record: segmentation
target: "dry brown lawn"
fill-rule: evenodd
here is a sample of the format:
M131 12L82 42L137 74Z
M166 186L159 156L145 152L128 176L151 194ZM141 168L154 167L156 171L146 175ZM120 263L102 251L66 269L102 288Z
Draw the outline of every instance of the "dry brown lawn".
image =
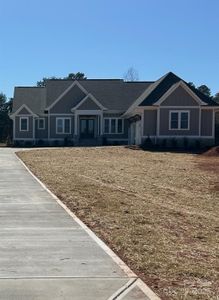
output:
M18 154L30 168L64 203L105 241L162 299L209 299L219 299L219 169L219 157L206 157L198 155L173 153L156 153L133 150L121 147L105 147L101 148L76 148L26 151Z

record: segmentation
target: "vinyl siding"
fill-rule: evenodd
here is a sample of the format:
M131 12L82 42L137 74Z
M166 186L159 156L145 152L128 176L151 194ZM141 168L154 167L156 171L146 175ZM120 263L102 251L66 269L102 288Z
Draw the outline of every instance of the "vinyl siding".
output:
M29 111L25 108L22 108L20 112L19 111L18 115L31 115Z
M76 109L80 110L100 110L100 107L90 98L89 98Z
M197 106L199 105L195 99L182 87L180 86L170 94L161 104L161 106Z
M160 135L164 135L175 136L175 135L180 136L186 136L193 135L191 136L199 135L199 109L186 109L186 106L185 109L176 109L179 110L179 111L182 110L190 111L190 129L188 130L169 130L169 112L172 110L176 110L175 108L173 109L161 108L160 111L160 125L159 132L160 130Z
M81 89L77 86L75 86L61 99L51 108L50 113L71 113L71 109L75 106L86 96L85 93L81 91ZM55 98L54 101L56 100Z
M29 130L27 131L20 131L20 118L22 117L16 116L14 121L15 123L15 140L16 138L23 139L27 139L25 138L29 139L33 138L33 117L31 116L27 116L29 120Z
M74 118L73 116L63 115L61 116L50 116L50 134L50 138L53 139L64 139L65 137L72 138L73 138L74 134ZM65 118L70 118L71 120L71 133L67 134L57 134L56 131L56 119L61 117Z
M152 136L156 135L157 119L157 110L145 110L144 113L144 122L143 135L146 136Z
M45 129L38 129L38 121L36 118L35 123L35 135L36 139L47 139L48 137L48 117L41 117L39 118L44 118L45 120Z
M213 115L213 111L211 110L205 110L205 109L201 111L201 135L204 136L212 136L212 130L213 132L212 127L213 121L212 122Z

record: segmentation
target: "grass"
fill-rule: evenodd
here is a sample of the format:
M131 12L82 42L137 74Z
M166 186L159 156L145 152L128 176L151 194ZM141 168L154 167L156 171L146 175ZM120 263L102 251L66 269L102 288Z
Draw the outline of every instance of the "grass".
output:
M156 153L132 150L121 147L105 147L101 148L76 148L28 151L19 153L20 157L41 180L78 216L120 256L162 299L216 299L219 295L218 267L219 251L218 241L219 235L219 184L218 180L219 168L219 158L188 154L170 153Z

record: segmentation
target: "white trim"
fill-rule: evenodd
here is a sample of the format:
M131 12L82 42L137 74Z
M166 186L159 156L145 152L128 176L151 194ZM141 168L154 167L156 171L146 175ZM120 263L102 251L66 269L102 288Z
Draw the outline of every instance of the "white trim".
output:
M73 116L76 115L101 115L102 113L102 111L100 110L75 110L75 114L73 114Z
M37 129L40 130L45 130L45 118L41 117L39 118L37 118ZM43 127L41 128L39 127L40 121L43 121Z
M169 113L169 130L172 131L176 131L174 130L181 131L185 131L186 129L186 131L190 130L190 111L186 110L170 110ZM186 128L181 128L181 114L183 113L188 113L188 127ZM171 122L172 118L171 117L172 113L177 113L178 115L178 128L171 128Z
M66 113L49 113L50 116L74 116L74 114L72 113L70 114Z
M26 117L19 117L19 131L22 132L29 132L29 117L25 116ZM27 120L27 129L24 129L26 130L21 129L21 121L23 120Z
M127 141L130 139L126 138L108 138L106 137L108 141Z
M33 138L16 138L13 140L29 140L33 141Z
M15 140L15 131L16 133L15 127L16 129L15 125L16 119L14 117L13 122L13 140Z
M193 138L200 139L198 138L203 139L201 138L206 139L213 139L215 138L211 135L212 136L207 136L191 135L160 135L156 137L161 138L186 138L184 137L189 138Z
M46 108L45 109L45 110L49 110L63 98L73 87L77 85L82 91L83 92L84 92L87 96L88 92L76 79L60 96L49 106Z
M200 106L196 105L198 106L160 106L161 109L180 109L178 110L183 109L181 110L190 109L198 109L202 107Z
M32 123L33 128L32 135L34 141L35 139L35 120L36 120L34 116L33 118L33 125Z
M199 136L201 136L201 119L202 121L201 116L201 107L199 107Z
M30 114L31 115L37 117L39 117L34 113L33 113L31 109L25 104L23 104L19 109L12 114L10 114L10 118L12 119L19 114L19 113L24 107ZM18 115L21 116L26 116L29 114L20 114L22 115Z
M216 126L215 121L215 117L216 111L213 110L212 115L213 113L212 118L212 135L215 139L215 124Z
M172 85L172 87L168 89L166 93L156 102L155 101L154 105L161 105L167 98L168 97L180 86L185 89L196 102L200 105L208 105L200 99L182 80L177 83L178 84Z
M149 86L150 87L145 88L145 90L135 101L127 110L123 115L124 116L129 115L132 111L134 109L139 106L140 103L152 92L157 85L156 86L157 81L156 81Z
M89 98L102 110L106 110L108 109L104 107L91 93L90 93L86 95L76 106L71 109L71 111L75 111L76 110Z
M158 107L157 112L157 122L156 135L159 136L160 132L160 107Z
M71 118L67 117L66 118L64 117L60 117L56 118L56 134L71 134ZM65 126L64 122L65 120L69 120L70 121L69 124L69 132L65 132ZM62 120L62 124L63 128L62 127L62 132L58 132L57 128L58 130L58 121L61 120Z
M123 118L115 117L103 117L103 134L105 135L110 134L108 135L113 134L124 134L124 120ZM109 132L105 132L105 120L109 120ZM120 132L118 132L118 120L121 120L122 122L122 131ZM111 124L112 120L115 120L115 132L112 132L111 128Z

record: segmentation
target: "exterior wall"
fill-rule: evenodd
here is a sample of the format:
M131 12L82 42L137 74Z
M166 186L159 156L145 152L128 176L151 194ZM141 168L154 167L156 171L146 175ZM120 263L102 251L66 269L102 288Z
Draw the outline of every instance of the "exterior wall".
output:
M143 121L143 136L154 136L156 135L157 119L157 110L144 110Z
M113 140L128 140L129 126L129 121L126 119L124 119L124 129L123 134L104 134L104 127L103 129L103 135L106 139ZM106 112L105 114L104 112L103 118L120 118L121 116L121 114L114 114L110 113L110 114ZM104 126L104 124L102 125Z
M176 90L171 93L161 104L161 106L199 106L199 104L194 99L183 87L179 86Z
M214 124L213 123L213 110L209 110L203 109L201 112L201 135L204 136L212 136L213 132L213 128L212 127L216 125Z
M74 116L65 115L59 116L53 116L53 115L49 117L50 127L50 139L63 139L67 137L68 138L73 139L74 133ZM70 118L71 120L71 133L67 134L57 134L56 131L56 119L61 117L65 118Z
M45 120L45 129L38 129L38 121L36 118L35 123L35 138L38 139L47 139L48 137L48 117L41 117L39 118L44 118Z
M71 109L75 106L86 96L84 92L77 86L74 86L66 95L51 108L50 113L71 113ZM54 100L55 102L55 99Z
M27 117L28 117L29 121L28 124L29 122L29 131L20 131L20 127L19 129L20 123L20 117L18 116L16 116L14 120L15 124L14 123L15 135L15 139L33 139L33 118L34 117L26 115L28 116L24 116Z
M171 137L172 136L199 136L199 108L186 109L186 106L185 109L180 109L172 108L174 109L165 108L161 108L160 111L160 118L159 135L162 136L162 135L167 136L167 135ZM188 130L169 130L169 112L172 110L185 110L190 111L190 129Z
M76 109L80 110L100 110L100 107L90 98L89 98Z
M92 116L92 115L87 116L89 115L79 115L78 118L78 127L77 125L78 130L78 134L80 137L80 119L93 119L95 120L94 125L94 138L96 138L99 134L99 125L98 116L96 115Z
M20 112L19 111L18 115L31 115L29 111L25 108L22 108Z

